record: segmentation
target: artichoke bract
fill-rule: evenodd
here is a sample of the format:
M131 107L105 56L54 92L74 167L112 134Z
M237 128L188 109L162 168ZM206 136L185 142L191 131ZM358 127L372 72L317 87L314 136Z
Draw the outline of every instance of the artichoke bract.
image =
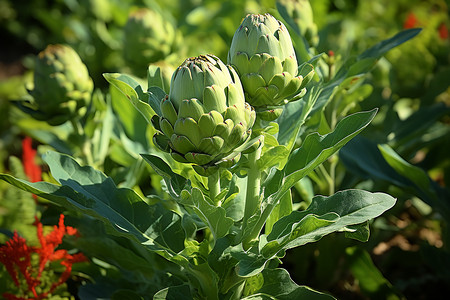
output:
M298 75L298 65L295 52L293 46L289 33L284 24L279 21L269 14L259 15L249 14L243 20L240 26L234 34L228 56L228 64L232 65L237 71L240 77L246 96L247 101L259 112L282 105L286 103L300 98L305 92L304 87L303 76Z
M136 75L144 75L147 67L150 63L154 63L165 59L173 50L177 36L176 32L176 28L159 13L147 8L140 8L130 14L124 29L123 57L126 63Z
M34 73L34 88L30 93L34 99L34 103L37 109L28 111L35 119L47 121L51 125L59 125L69 120L85 113L90 102L93 89L93 82L89 75L87 68L81 60L77 53L69 46L57 44L58 45L50 45L37 56Z
M214 173L220 167L230 167L239 160L240 156L239 148L243 148L251 135L251 129L255 121L256 115L254 109L246 102L241 83L235 70L213 55L202 55L200 56L186 59L182 65L177 68L172 77L169 94L161 101L160 106L161 116L155 115L152 121L155 128L160 131L154 135L154 143L163 150L169 152L174 159L179 162L193 164L194 169L201 175L208 176Z

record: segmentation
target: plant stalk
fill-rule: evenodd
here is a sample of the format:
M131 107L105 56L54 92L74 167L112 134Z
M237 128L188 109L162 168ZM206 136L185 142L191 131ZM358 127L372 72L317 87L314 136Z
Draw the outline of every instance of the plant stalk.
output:
M248 155L249 164L249 168L247 176L247 186L245 206L244 212L243 223L244 229L247 224L248 220L254 213L260 205L260 198L261 176L261 171L258 166L257 162L261 156L262 149L264 144L264 140L261 136L261 143L259 147L253 152Z
M91 143L87 137L78 119L70 119L70 121L74 130L74 133L82 140L81 151L83 155L85 158L86 163L91 166L94 166L94 160L92 154L91 145L92 147Z
M217 197L220 192L220 178L219 171L207 177L209 178L208 179L208 184L209 194L211 201L213 201L216 206L220 206L221 204Z

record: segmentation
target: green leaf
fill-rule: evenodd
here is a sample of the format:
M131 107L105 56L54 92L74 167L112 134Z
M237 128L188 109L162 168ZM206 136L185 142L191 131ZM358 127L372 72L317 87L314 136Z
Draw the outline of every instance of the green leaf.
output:
M266 220L265 229L265 233L268 234L271 232L274 223L278 221L281 218L285 216L290 214L292 211L292 199L291 194L288 190L280 200L280 201L274 208L268 219Z
M347 169L352 172L365 179L370 178L376 178L384 180L396 185L403 186L408 186L408 180L397 174L393 168L387 164L380 152L375 143L366 138L361 136L357 136L343 147L339 153L340 162L341 160Z
M423 198L423 200L427 202L447 218L450 218L450 201L439 193L440 189L437 185L435 185L425 171L418 167L414 166L406 161L401 157L391 148L387 145L379 145L378 147L382 155L386 161L397 173L411 181L419 192L418 195Z
M104 73L103 76L110 84L114 86L125 95L125 96L135 107L142 115L146 119L147 123L151 123L151 118L155 113L148 103L141 100L144 99L148 99L148 96L145 95L140 85L133 79L129 76L123 74L115 73Z
M326 135L322 136L317 133L314 133L307 136L301 147L294 151L291 155L285 167L285 178L283 188L280 192L284 192L295 184L299 180L305 176L346 144L350 140L368 126L376 114L376 109L366 112L361 112L350 115L340 121L337 125L334 131Z
M357 247L346 248L346 252L349 258L350 265L350 269L354 277L358 280L360 288L365 295L371 299L387 299L391 300L400 299L404 297L399 297L392 286L389 282L376 267L367 251Z
M306 175L313 170L342 147L350 140L365 128L375 116L376 109L371 111L356 113L345 118L338 123L334 131L324 136L319 135L317 132L307 136L301 147L292 152L283 171L279 171L272 168L263 184L264 198L257 216L253 217L258 219L252 223L252 229L248 225L244 230L244 236L249 235L253 237L257 236L275 207L287 191Z
M388 39L380 42L368 49L358 56L349 58L336 73L333 79L322 85L323 90L316 102L312 110L311 115L323 109L333 97L332 96L336 89L339 89L344 80L354 77L355 78L360 77L370 71L380 57L393 48L407 41L417 35L422 30L416 28L414 29L410 29L403 31Z
M369 239L370 233L370 229L368 221L361 224L352 225L345 227L343 231L345 232L345 237L348 238L354 239L363 242L367 242Z
M385 53L411 39L421 32L422 28L412 28L414 29L409 29L398 33L394 36L390 38L380 42L363 52L359 57L359 59L372 58L379 58L385 54Z
M188 300L193 299L193 297L191 293L189 285L181 285L179 286L174 286L165 288L159 291L153 296L153 300L178 300L178 299L182 300L184 299Z
M312 241L316 240L327 234L341 230L348 226L363 223L380 215L385 211L389 209L395 204L396 200L389 195L381 193L372 193L360 190L345 190L337 193L329 197L319 196L314 197L310 206L304 211L294 211L289 215L279 220L274 226L272 231L267 237L267 241L277 241L285 244L284 249L300 246ZM323 227L318 227L317 230L310 231L303 235L291 238L295 225L308 215L313 214L322 218L328 216L333 213L336 214L336 219L325 218L331 222L329 226Z
M147 75L148 85L149 89L151 87L158 87L162 89L162 90L166 90L165 89L163 81L160 67L153 65L149 65Z
M86 215L99 220L104 224L107 233L117 236L122 236L135 241L137 246L143 244L149 250L154 251L166 258L180 264L184 264L184 258L177 256L176 253L183 249L184 232L181 226L181 218L170 210L164 209L159 205L148 205L134 190L123 188L118 188L110 178L88 166L84 167L79 166L77 162L70 157L53 152L49 152L43 159L49 164L53 177L63 185L60 186L46 182L31 183L6 174L0 174L1 179L21 189L35 194L65 208L70 211Z
M343 148L340 154L340 158L347 168L352 172L363 178L381 179L391 184L397 185L406 191L417 196L437 211L446 216L446 220L450 218L450 204L447 192L432 181L430 177L421 169L410 164L398 155L388 145L379 146L365 138L358 137L356 141L352 141Z
M304 299L312 300L319 299L335 299L334 297L314 290L308 287L297 285L291 278L288 272L284 269L265 269L261 274L260 283L262 280L262 287L255 292L254 294L242 299L277 299L281 300Z
M289 151L287 147L282 145L278 145L280 146L275 146L270 148L268 151L264 152L260 159L257 161L258 165L259 170L265 170L269 168L278 165L280 165L282 168L289 154Z
M135 107L128 97L119 89L115 85L111 85L110 88L111 100L112 106L114 110L115 115L119 118L121 124L127 136L132 140L139 143L144 146L148 148L148 143L146 133L148 125L147 121L144 117Z
M401 153L400 149L406 148L410 144L418 140L422 139L424 135L428 135L432 132L436 131L436 127L433 127L442 117L450 113L450 108L446 104L441 102L442 103L436 103L430 106L422 107L411 115L405 120L399 123L391 134L394 138L389 142L395 144L395 149ZM426 141L421 142L426 144Z
M363 223L380 215L394 205L396 201L393 197L382 193L372 193L360 190L345 190L337 193L329 197L319 196L314 197L310 206L304 211L294 211L289 215L278 220L274 225L270 235L260 235L259 245L251 247L246 254L238 257L240 260L238 265L240 276L251 276L261 271L267 263L270 260L284 254L286 250L319 240L325 235L345 229L352 225Z
M209 228L214 236L214 240L225 236L228 232L234 222L232 218L226 217L226 212L224 208L216 206L207 201L201 191L197 188L193 188L191 194L187 190L183 190L182 199L180 203L191 208L195 213Z
M159 175L163 178L167 186L169 193L176 199L180 198L181 193L183 189L190 188L190 181L182 176L173 172L169 165L161 158L155 155L143 154L141 155L144 159L155 171Z
M432 197L436 197L431 187L431 183L429 178L425 171L418 167L412 165L406 161L395 152L392 148L385 144L383 145L378 145L378 148L386 161L396 172L409 179L416 185L421 189L428 192Z

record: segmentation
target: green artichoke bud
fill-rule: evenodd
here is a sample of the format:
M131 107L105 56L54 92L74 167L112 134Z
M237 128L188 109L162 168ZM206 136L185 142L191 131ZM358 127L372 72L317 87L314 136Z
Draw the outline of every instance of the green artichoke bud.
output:
M93 89L93 83L89 75L87 68L83 63L78 55L70 46L59 45L50 45L44 50L38 54L34 72L34 88L30 93L33 97L37 110L28 111L37 119L46 121L51 125L59 125L77 116L85 113L90 102Z
M139 76L144 76L148 65L164 59L173 52L177 35L176 29L171 22L167 21L160 13L146 8L142 8L131 13L124 28L124 44L123 53L126 64L130 67L133 73Z
M254 109L246 102L241 83L237 74L234 69L226 65L219 59L212 55L202 55L197 57L186 59L182 65L177 68L172 77L170 92L160 103L161 115L153 118L152 122L155 128L161 132L154 135L154 143L163 150L170 152L172 157L179 162L194 164L194 169L200 174L206 176L210 175L220 167L231 167L239 158L240 154L251 135L251 129L255 121L256 115Z
M273 115L272 119L276 118L280 111L278 106L297 99L304 95L306 82L301 75L298 75L298 65L292 42L289 33L284 25L269 14L261 15L248 14L244 19L234 35L228 55L228 61L238 72L245 92L247 101L259 112L265 111L264 118Z
M313 13L311 5L309 0L277 0L277 6L280 10L280 7L285 10L287 14L291 17L297 28L295 28L297 32L300 36L304 37L310 46L317 46L319 40L318 33L317 25L313 22Z

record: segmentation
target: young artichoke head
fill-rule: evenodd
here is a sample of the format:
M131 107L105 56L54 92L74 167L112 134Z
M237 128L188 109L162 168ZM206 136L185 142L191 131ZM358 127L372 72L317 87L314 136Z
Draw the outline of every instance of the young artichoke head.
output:
M291 18L297 28L299 34L304 37L310 46L317 46L319 39L317 26L314 22L313 17L313 13L311 5L309 0L277 0L277 7L282 8Z
M149 64L165 59L172 51L177 38L176 28L158 12L147 8L140 8L129 15L127 22L124 28L123 55L126 63L136 75L143 76Z
M37 110L30 110L32 116L37 119L46 121L51 125L59 125L79 115L84 114L91 100L91 96L93 89L93 82L89 75L87 68L81 60L77 53L69 46L56 44L58 45L50 45L37 55L34 73L34 88L30 93L33 97Z
M295 52L293 46L289 33L284 24L279 21L269 14L260 15L248 14L243 20L240 26L234 34L228 56L228 63L232 65L237 71L239 75L248 101L256 110L259 113L271 108L276 108L286 103L300 98L306 91L304 88L303 76L298 75L298 65ZM282 109L277 109L280 113Z
M186 59L182 65L177 68L172 77L170 88L170 92L160 104L161 116L154 116L152 123L159 131L154 137L154 143L163 150L169 152L175 160L184 163L192 163L195 170L201 175L207 176L213 173L220 167L230 167L239 160L242 149L251 136L251 130L256 117L254 109L246 102L241 83L234 69L226 65L219 59L212 55L202 55L197 57Z

